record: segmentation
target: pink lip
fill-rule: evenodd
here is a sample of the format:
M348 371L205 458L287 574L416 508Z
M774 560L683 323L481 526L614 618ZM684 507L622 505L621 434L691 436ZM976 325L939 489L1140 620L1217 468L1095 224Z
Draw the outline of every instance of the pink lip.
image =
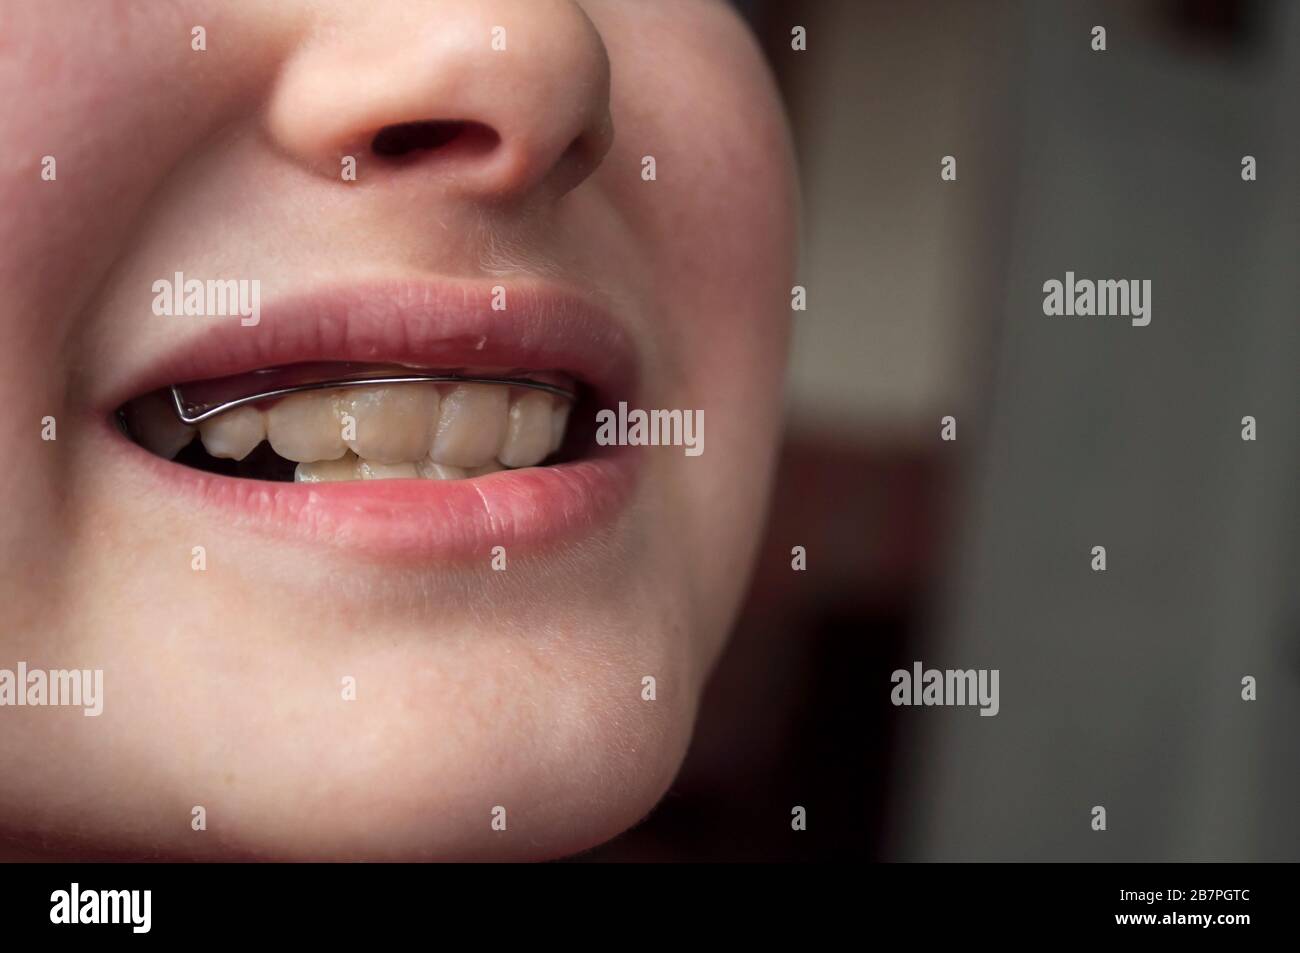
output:
M496 367L562 371L593 387L603 397L633 395L638 368L630 339L620 326L579 298L535 288L509 288L506 311L492 311L490 288L395 280L268 304L258 326L242 327L238 318L164 320L222 321L199 339L173 352L122 387L111 406L167 384L224 376L275 365L318 360L384 361L434 367ZM571 463L499 473L464 481L399 480L312 484L275 483L224 477L165 461L125 441L106 424L102 433L144 470L154 493L180 495L194 511L212 510L218 520L282 539L341 546L354 553L402 559L488 559L494 546L529 548L580 538L608 522L630 499L637 475L632 456L618 448Z
M589 384L603 394L616 387L626 395L634 388L638 369L631 340L622 327L582 298L533 286L508 287L505 311L492 310L492 288L474 284L433 284L412 280L396 280L338 289L271 303L262 310L259 325L243 327L238 317L208 318L161 317L156 320L206 322L212 325L204 335L181 346L109 396L107 410L153 389L184 382L226 376L270 366L300 362L342 360L404 363L434 367L508 367L563 371Z

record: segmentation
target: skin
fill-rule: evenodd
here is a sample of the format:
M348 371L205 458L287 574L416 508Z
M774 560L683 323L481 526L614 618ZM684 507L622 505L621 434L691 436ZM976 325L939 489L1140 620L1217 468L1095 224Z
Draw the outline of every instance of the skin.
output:
M581 851L619 834L652 810L687 750L700 691L735 615L761 530L779 424L798 213L788 133L774 87L746 25L713 0L481 0L73 2L7 5L0 18L0 88L24 91L1 102L0 398L4 439L0 667L103 668L106 706L98 719L71 708L0 707L0 841L11 856L322 859L549 858ZM610 300L641 352L641 407L702 409L708 424L703 457L649 447L632 505L603 530L561 548L520 555L503 574L486 565L394 565L265 535L138 491L128 455L105 452L104 403L130 377L203 330L191 319L151 315L151 281L177 271L261 278L264 288L306 290L330 281L397 275L507 281L545 273ZM385 124L438 118L473 119L497 133L495 148L387 165L364 151ZM357 182L340 180L339 155L359 154ZM507 26L507 52L489 51L492 26ZM207 52L190 49L192 25L206 27ZM41 156L56 156L57 180L41 181ZM641 156L656 157L658 181L642 181ZM206 546L208 570L191 569L191 548ZM493 807L508 809L507 831L491 830ZM39 438L44 416L57 418L57 440ZM356 678L357 701L341 700L342 677ZM657 700L642 700L643 676L656 677ZM191 830L194 806L206 809L207 830Z

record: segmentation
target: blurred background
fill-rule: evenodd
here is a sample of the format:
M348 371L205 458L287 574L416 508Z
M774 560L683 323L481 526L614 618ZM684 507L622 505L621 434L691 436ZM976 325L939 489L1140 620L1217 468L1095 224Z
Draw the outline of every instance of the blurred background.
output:
M809 309L796 315L786 439L767 537L749 603L709 688L687 765L654 815L585 860L1300 860L1300 520L1295 493L1300 467L1300 192L1300 3L1267 0L983 1L759 0L740 4L767 51L788 104L802 170L806 215L802 271ZM1122 318L1045 318L1041 284L1070 270L1081 277L1151 279L1152 324L1140 329ZM920 660L926 667L1000 670L1000 714L981 718L976 708L892 707L890 673ZM790 50L792 26L807 28L807 51ZM1241 180L1242 156L1257 158L1258 181ZM940 181L942 157L956 157L957 181ZM1107 547L1107 571L1091 571L1094 545ZM1240 439L1244 415L1257 418L1258 440ZM791 831L793 806L807 809L807 831ZM791 570L794 545L807 548L807 571ZM1106 27L1106 52L1092 51L1092 26ZM940 440L942 417L956 418L957 440ZM1257 679L1258 700L1242 701L1243 677ZM1096 805L1107 810L1107 831L1091 830Z

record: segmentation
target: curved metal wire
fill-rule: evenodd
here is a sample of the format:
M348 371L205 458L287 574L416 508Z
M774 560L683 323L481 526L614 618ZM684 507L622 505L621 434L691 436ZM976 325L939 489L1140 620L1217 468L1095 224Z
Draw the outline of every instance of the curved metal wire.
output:
M362 378L345 378L313 382L268 390L226 401L204 404L196 404L185 400L180 389L182 385L172 385L169 392L179 420L188 425L194 425L238 407L306 391L402 383L473 383L503 385L540 390L570 401L576 400L576 394L561 387L525 378L497 378L459 375L446 373L428 374L411 373L398 375Z

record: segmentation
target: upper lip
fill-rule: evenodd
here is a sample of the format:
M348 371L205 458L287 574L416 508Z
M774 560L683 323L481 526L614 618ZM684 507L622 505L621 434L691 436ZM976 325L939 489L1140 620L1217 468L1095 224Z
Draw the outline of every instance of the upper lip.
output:
M565 372L601 395L630 394L640 373L630 333L586 295L532 283L505 286L504 310L493 310L493 286L475 283L399 279L326 288L267 302L258 325L243 326L237 318L166 318L162 321L204 321L214 325L175 348L123 384L110 399L113 408L141 394L173 384L222 377L271 366L313 361L380 361L439 368L476 367L522 368Z

